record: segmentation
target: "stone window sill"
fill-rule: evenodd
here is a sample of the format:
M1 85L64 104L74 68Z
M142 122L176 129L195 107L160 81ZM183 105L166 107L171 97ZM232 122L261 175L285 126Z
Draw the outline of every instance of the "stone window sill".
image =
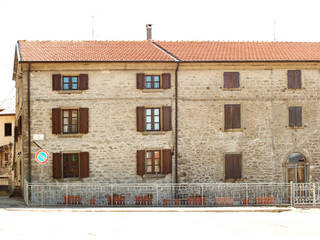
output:
M85 91L83 90L59 90L55 92L58 92L56 93L63 94L71 94L76 93L74 94L79 94Z
M160 92L160 93L165 91L167 89L143 89L142 92L145 93L151 93Z
M229 179L224 179L224 182L229 183L230 182L231 183L240 182L244 182L245 179L243 178L227 178Z
M305 88L301 88L293 89L289 88L285 88L281 91L285 92L286 91L293 91L293 92L297 90L298 91L305 90Z
M235 129L225 129L222 131L227 132L243 132L245 128L239 128Z
M298 127L294 127L286 126L287 129L295 130L296 129L303 129L307 126L305 124L304 126Z
M163 178L167 175L163 174L144 174L143 177L146 178Z
M81 133L76 133L74 134L58 134L58 137L65 138L67 138L72 137L70 138L75 137L81 137L84 135Z
M142 135L165 135L166 133L166 131L146 131L142 132Z
M220 87L221 90L226 91L240 91L245 87L233 88L228 88Z

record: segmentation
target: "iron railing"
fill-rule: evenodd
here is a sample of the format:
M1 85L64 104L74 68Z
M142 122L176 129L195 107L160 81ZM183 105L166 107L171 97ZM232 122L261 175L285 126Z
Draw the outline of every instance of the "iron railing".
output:
M292 195L294 193L292 184L262 183L209 183L162 184L120 184L98 183L29 183L25 180L24 191L24 195L25 201L28 206L79 206L122 207L145 206L152 207L181 206L185 207L200 206L206 207L221 206L287 206L293 204Z

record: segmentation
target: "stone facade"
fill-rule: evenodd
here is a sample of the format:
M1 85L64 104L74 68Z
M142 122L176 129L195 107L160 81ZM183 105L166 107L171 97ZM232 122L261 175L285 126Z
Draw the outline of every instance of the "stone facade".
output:
M180 63L178 77L178 182L224 182L224 153L242 153L242 175L241 182L286 182L286 165L290 152L301 152L307 159L307 181L320 181L319 118L320 63ZM32 143L31 148L32 182L88 182L99 181L117 183L143 183L158 182L165 183L174 182L175 176L171 174L159 177L141 177L136 174L136 151L143 149L175 149L175 89L174 80L177 63L153 63L60 63L30 63L31 137L35 134L44 134L44 140L35 141L51 154L57 152L88 151L90 155L90 178L57 180L52 179L52 156L43 168L33 160L38 147ZM52 134L51 110L57 107L89 107L89 133L70 137ZM172 131L154 134L137 132L136 125L136 106L172 106ZM22 153L16 157L22 161L22 178L28 179L27 82L29 66L25 63L19 65L22 78L16 78L18 91L21 98L17 107L17 119L22 115L23 133L16 145L17 153ZM65 93L61 91L52 91L52 74L69 74L87 73L89 77L89 89L72 93ZM138 90L136 86L136 75L140 72L154 74L171 73L171 89L155 91ZM224 104L241 104L241 118L242 128L237 131L224 132ZM288 128L288 106L303 106L303 127L298 129ZM240 90L231 90L223 89L223 74L226 70L240 72ZM288 69L300 69L302 73L302 89L294 90L287 89L287 73ZM173 172L175 156L173 155Z

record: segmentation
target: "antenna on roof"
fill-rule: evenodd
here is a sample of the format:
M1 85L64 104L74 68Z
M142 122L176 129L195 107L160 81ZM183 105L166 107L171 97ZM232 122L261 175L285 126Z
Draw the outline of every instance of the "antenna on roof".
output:
M273 22L273 41L276 41L276 21L274 17Z
M94 17L92 14L92 40L94 40Z

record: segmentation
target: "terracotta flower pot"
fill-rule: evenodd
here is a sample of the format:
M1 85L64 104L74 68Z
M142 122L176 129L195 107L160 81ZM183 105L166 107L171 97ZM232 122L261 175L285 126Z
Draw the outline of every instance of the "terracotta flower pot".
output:
M89 204L92 206L94 206L96 202L96 199L95 198L91 198L89 201Z
M181 204L181 200L179 199L174 199L174 205L176 206L180 206Z
M170 202L170 200L168 199L163 199L163 204L164 206L168 206Z
M242 200L242 204L245 205L249 205L250 201L250 199L248 198L243 198Z
M234 198L232 197L218 197L214 198L216 199L216 205L223 206L232 206L234 202Z

